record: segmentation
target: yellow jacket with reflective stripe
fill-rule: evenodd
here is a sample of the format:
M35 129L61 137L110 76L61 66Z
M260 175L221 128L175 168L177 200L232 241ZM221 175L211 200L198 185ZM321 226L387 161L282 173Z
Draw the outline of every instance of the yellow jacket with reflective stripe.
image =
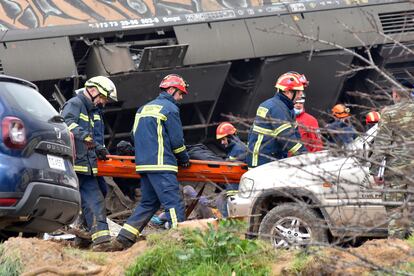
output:
M161 92L159 96L154 100L138 109L135 119L133 128L136 158L136 171L141 173L150 172L178 172L177 162L182 163L188 162L189 158L184 142L183 132L178 107L172 96L165 92Z

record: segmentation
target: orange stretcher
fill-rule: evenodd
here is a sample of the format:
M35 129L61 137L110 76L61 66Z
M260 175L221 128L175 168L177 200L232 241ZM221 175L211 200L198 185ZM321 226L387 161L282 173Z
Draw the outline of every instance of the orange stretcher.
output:
M247 171L247 167L246 163L197 160L190 160L191 166L187 168L180 167L177 175L178 181L199 182L230 183L239 183L240 177ZM126 156L108 155L109 160L104 161L102 160L98 160L98 175L103 176L125 178L140 178L140 175L135 172L135 156Z

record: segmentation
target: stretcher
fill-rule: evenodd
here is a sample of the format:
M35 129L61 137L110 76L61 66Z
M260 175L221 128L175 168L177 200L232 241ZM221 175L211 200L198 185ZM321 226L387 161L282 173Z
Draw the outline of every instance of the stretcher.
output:
M186 168L179 167L177 177L179 181L198 182L230 183L239 183L240 178L247 170L247 166L245 163L233 162L210 161L202 160L190 160L191 166ZM104 161L102 160L98 160L98 175L101 176L125 178L140 178L140 175L135 172L135 156L126 156L108 155L109 160Z

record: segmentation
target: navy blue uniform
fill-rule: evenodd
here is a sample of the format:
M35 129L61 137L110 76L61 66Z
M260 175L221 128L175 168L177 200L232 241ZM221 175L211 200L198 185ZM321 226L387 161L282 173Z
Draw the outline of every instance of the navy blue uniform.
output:
M62 114L69 129L73 133L75 140L76 158L74 168L77 174L79 181L79 187L82 203L82 211L88 213L88 209L92 211L93 219L89 220L88 227L92 233L92 240L95 245L110 240L109 230L106 220L106 211L103 196L101 192L95 175L97 172L97 157L94 149L88 149L84 141L87 136L93 137L93 128L94 124L92 114L94 107L92 102L80 93L65 103L62 110Z
M228 138L229 142L229 143L225 150L226 150L226 157L227 161L236 161L245 162L246 159L247 149L246 145L240 140L238 136L233 135Z
M247 163L250 168L255 167L272 161L276 159L286 158L289 153L293 155L306 152L306 148L299 142L300 136L295 126L295 118L293 110L293 102L287 97L281 93L276 93L275 96L261 103L257 110L255 120L248 137L248 146L249 150L247 156Z
M232 136L228 136L228 141L229 143L225 150L226 150L226 161L234 161L245 162L246 158L247 150L247 146L240 140L238 136L234 135L230 135ZM217 197L216 202L217 207L221 213L223 217L228 217L227 204L227 197L234 196L238 192L239 184L237 183L230 183L225 185L225 195L221 194L221 195Z
M91 116L93 119L93 138L96 144L96 150L103 148L105 148L104 141L104 124L102 110L101 108L94 108L92 112L93 116ZM82 213L84 217L86 223L86 227L89 231L91 229L89 228L93 223L93 212L87 207L85 203L84 203L82 208L83 212ZM98 176L96 177L98 184L98 186L104 198L105 198L108 190L107 184L105 181L103 176Z
M103 118L103 112L102 108L95 108L93 112L93 119L94 125L93 138L96 144L96 151L98 151L105 147L104 140L104 136L105 128ZM97 176L99 186L104 197L106 197L107 191L108 190L107 185L104 179L105 178L101 176Z
M124 225L119 234L118 239L125 243L132 243L161 205L165 208L166 214L171 227L177 227L177 222L185 220L184 206L179 189L179 185L176 175L178 168L177 163L185 163L189 161L189 157L185 147L182 126L179 115L179 110L173 97L165 92L161 92L159 96L154 100L143 106L137 111L133 128L135 147L135 153L136 171L141 174L141 186L142 198L140 203Z
M346 145L352 143L353 141L357 136L357 132L353 126L349 123L345 122L341 120L335 120L335 121L331 123L326 126L329 136L329 142L338 144L339 145Z

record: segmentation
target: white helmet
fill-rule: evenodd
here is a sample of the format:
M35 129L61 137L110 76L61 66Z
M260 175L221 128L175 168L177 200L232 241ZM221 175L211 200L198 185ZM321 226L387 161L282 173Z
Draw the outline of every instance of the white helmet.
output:
M108 78L104 76L95 76L97 77L93 77L86 81L85 86L86 87L96 87L99 93L115 101L117 101L117 91L115 86L113 82Z

